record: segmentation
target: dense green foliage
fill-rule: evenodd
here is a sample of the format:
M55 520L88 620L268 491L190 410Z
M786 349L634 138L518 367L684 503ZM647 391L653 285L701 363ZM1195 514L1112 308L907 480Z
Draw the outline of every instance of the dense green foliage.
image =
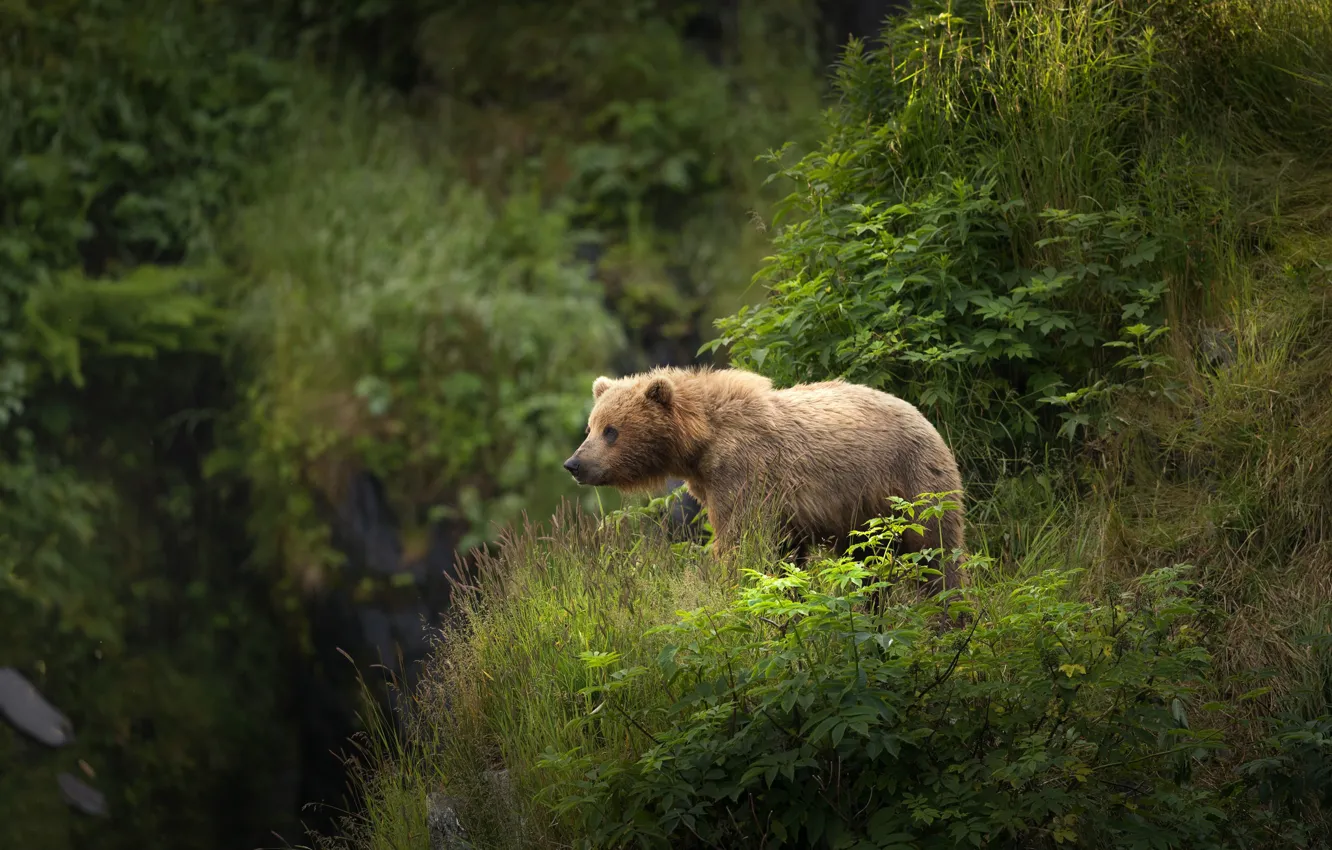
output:
M995 598L1001 610L980 610L968 628L937 631L947 601L897 606L875 616L865 612L873 590L887 590L882 561L871 557L861 564L850 559L754 576L755 582L722 610L698 609L662 631L667 641L655 668L623 668L586 689L610 704L637 676L649 676L677 702L642 718L640 730L659 729L634 764L595 764L585 757L554 756L584 774L555 810L573 817L596 846L816 846L885 848L1024 845L1036 840L1118 847L1173 846L1221 837L1223 815L1215 792L1179 785L1199 755L1221 742L1217 733L1190 724L1195 680L1206 674L1207 653L1197 644L1196 609L1173 570L1147 575L1131 590L1098 606L1060 599L1070 576L1044 573ZM584 653L591 667L615 669L617 655ZM603 724L619 718L603 708L582 721ZM902 532L903 523L874 535L883 541Z
M1260 722L1266 736L1253 751L1232 718L1264 688L1218 700L1213 660L1219 612L1186 566L1161 568L1090 600L1072 596L1077 572L1049 570L923 601L902 593L885 577L915 570L914 558L840 558L800 568L775 560L760 530L745 534L746 581L740 587L696 545L669 545L655 504L594 520L562 514L548 539L531 530L507 540L500 558L483 565L480 593L445 637L428 677L402 715L409 733L404 750L381 725L361 764L369 811L347 833L358 846L407 847L427 832L431 789L445 788L477 847L689 847L700 846L947 847L987 846L1184 847L1310 846L1332 761L1326 720ZM900 518L883 522L869 537L887 541L911 524ZM511 792L497 795L493 771L507 769ZM889 593L887 608L868 605L876 593Z
M773 200L763 187L766 170L754 159L765 147L808 136L821 92L814 70L814 5L798 0L735 3L724 38L712 45L692 43L680 36L703 5L639 0L619 3L595 0L556 4L532 0L504 4L482 16L459 8L433 17L422 34L424 58L441 92L439 119L451 149L468 157L470 170L485 185L506 189L514 179L529 179L567 194L584 239L606 251L599 275L609 300L639 344L682 338L696 346L714 317L733 310L767 239L749 218ZM464 77L451 71L460 65L473 70Z
M620 342L620 330L583 266L573 263L567 218L527 193L514 195L497 210L443 164L413 159L402 118L388 109L363 111L353 103L303 121L300 141L278 166L271 194L239 215L239 248L248 272L237 297L250 369L245 451L235 453L254 488L260 539L282 539L276 562L309 570L319 568L319 538L328 529L311 496L334 500L350 469L368 469L386 482L409 529L450 517L468 530L461 543L466 549L525 511L542 512L542 498L563 488L570 435L580 431L588 385Z
M211 220L238 197L251 164L278 138L284 94L281 68L264 56L265 31L212 4L53 3L37 5L0 3L4 50L0 99L0 418L0 663L24 671L75 723L73 751L43 754L6 725L0 729L0 844L33 847L136 847L169 835L174 846L201 847L244 841L289 817L271 790L292 750L280 716L282 641L266 611L264 589L234 570L245 553L235 534L244 522L225 493L202 487L196 458L209 442L207 427L196 427L199 407L228 404L225 394L208 398L199 390L218 380L214 356L225 323L213 300L201 294L216 271L177 265L207 258ZM108 798L116 826L70 816L54 781L57 770L79 772L79 759ZM251 711L237 713L220 695L251 693Z
M1111 389L1105 379L1089 384L1110 346L1129 346L1131 354L1112 363L1124 370L1147 370L1156 363L1148 352L1164 328L1143 321L1158 322L1166 281L1148 265L1162 253L1161 241L1146 231L1141 214L1133 209L1082 213L1046 208L1030 219L1022 214L1023 199L998 199L992 185L947 181L923 197L892 204L870 198L878 192L857 192L861 200L835 199L840 211L810 220L820 228L814 237L799 225L783 232L783 261L794 273L775 287L778 294L758 309L722 324L736 331L736 359L792 384L830 373L907 395L960 421L986 422L976 440L1021 445L1042 430L1041 404L1084 402ZM1038 232L1034 247L1046 257L1024 260L1013 257L1018 232ZM1067 414L1060 431L1072 437L1090 423L1086 413ZM822 175L801 175L806 181L823 183Z
M348 826L356 847L410 847L442 805L456 811L477 847L774 846L864 847L1325 847L1329 839L1332 667L1325 649L1332 624L1332 406L1330 396L1332 229L1324 139L1332 118L1332 8L1316 2L920 3L872 48L854 45L844 55L822 145L777 170L794 187L776 212L772 255L756 276L768 297L721 320L714 347L783 384L841 375L918 401L954 444L966 469L971 584L945 601L968 619L945 628L942 603L897 597L884 613L860 606L889 565L875 559L782 565L754 532L735 575L719 568L698 547L635 531L656 508L612 515L601 527L569 516L506 542L438 649L429 681L405 710L406 741L374 740L361 767L368 809ZM495 794L497 770L507 770L512 795Z
M1237 38L1226 16L1210 19L1189 3L1115 5L1081 1L1061 10L1049 4L953 4L945 11L930 4L888 32L881 47L849 50L836 76L840 99L823 146L779 173L797 186L779 209L798 218L775 236L776 257L759 275L771 292L765 304L719 323L736 360L788 383L830 373L904 394L932 411L967 455L1038 447L1057 431L1068 437L1103 431L1115 392L1150 378L1160 364L1168 310L1224 295L1216 280L1247 223L1237 209L1244 199L1224 161L1243 152L1237 135L1254 130L1255 112L1285 88L1266 76L1242 87L1207 77L1221 64L1247 82L1254 72L1235 51L1255 51L1256 30ZM1299 95L1326 107L1326 60L1309 53L1288 28L1300 15L1266 5L1268 52L1284 37L1291 50L1281 58ZM1171 15L1201 17L1181 30ZM1199 112L1211 108L1218 117L1199 127Z

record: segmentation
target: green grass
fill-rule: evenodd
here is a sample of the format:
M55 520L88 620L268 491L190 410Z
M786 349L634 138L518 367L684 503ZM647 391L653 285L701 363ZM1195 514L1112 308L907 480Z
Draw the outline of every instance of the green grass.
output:
M547 748L618 758L630 753L638 743L608 722L604 727L578 727L573 722L594 708L596 702L579 693L596 680L579 655L589 651L619 651L628 663L651 663L659 646L642 636L646 630L671 619L676 611L725 600L736 577L693 544L673 546L653 513L632 509L613 524L568 506L544 527L530 524L505 536L496 553L479 558L471 593L458 593L458 617L440 638L421 687L412 693L404 713L407 747L401 750L383 716L372 713L366 743L367 771L361 775L368 800L365 819L354 823L352 830L367 847L406 848L422 823L428 794L442 789L459 801L458 814L481 846L547 846L568 838L536 799L572 781L537 766ZM486 772L508 769L516 796L512 805L498 805ZM630 714L658 703L661 693L638 689L620 695ZM753 542L743 558L764 560ZM405 820L393 812L405 805ZM389 755L391 766L378 762Z

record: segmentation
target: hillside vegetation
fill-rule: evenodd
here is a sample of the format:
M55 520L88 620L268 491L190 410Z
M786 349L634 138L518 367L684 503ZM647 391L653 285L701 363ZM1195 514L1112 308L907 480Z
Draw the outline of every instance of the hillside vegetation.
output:
M475 847L1327 847L1332 784L1332 311L1332 6L1315 0L1189 0L1094 2L920 2L872 48L854 43L841 58L821 144L808 155L770 158L790 196L766 212L773 253L756 274L766 298L719 320L713 348L783 384L838 375L900 394L921 406L958 451L968 490L971 585L926 603L898 594L880 615L858 603L912 565L840 558L798 568L779 562L759 522L730 566L659 532L662 501L597 518L576 507L510 534L482 561L418 688L393 720L372 724L358 772L367 805L339 841L365 848L424 847L446 814L456 814ZM939 629L943 614L967 614L959 626Z
M729 3L726 17L674 2L476 3L451 0L219 2L211 0L0 0L0 667L17 669L73 722L74 743L53 751L0 722L0 846L32 848L249 848L302 839L302 823L327 827L329 814L350 807L340 753L356 724L356 668L421 653L421 611L442 612L453 558L530 513L541 516L578 492L559 465L582 431L586 386L600 372L693 355L716 317L736 310L765 240L746 215L776 200L753 153L816 127L820 95L813 7L804 1ZM105 794L105 819L73 813L61 798L58 774L71 773Z

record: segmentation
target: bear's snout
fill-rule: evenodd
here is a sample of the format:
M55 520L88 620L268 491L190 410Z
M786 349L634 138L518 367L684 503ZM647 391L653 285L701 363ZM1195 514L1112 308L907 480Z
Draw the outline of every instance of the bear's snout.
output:
M580 485L596 485L597 471L597 466L594 462L590 464L580 457L580 452L576 452L563 463L564 467Z
M563 465L579 485L590 486L599 486L603 483L604 475L601 467L595 457L591 458L584 457L581 449L576 452L565 461Z

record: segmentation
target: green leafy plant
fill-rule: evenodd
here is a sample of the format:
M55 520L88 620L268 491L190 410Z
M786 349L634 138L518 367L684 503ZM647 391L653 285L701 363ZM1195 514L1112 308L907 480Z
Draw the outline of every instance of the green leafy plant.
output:
M893 204L872 199L844 204L790 226L778 236L776 261L760 273L773 282L764 304L717 323L722 335L707 347L730 344L732 356L783 383L817 380L827 374L901 393L953 423L967 421L987 440L1028 438L1041 433L1043 405L1089 400L1086 382L1118 365L1120 382L1129 381L1128 362L1110 363L1104 348L1121 344L1121 335L1150 346L1164 329L1142 324L1142 320L1161 322L1159 303L1167 285L1150 267L1162 249L1162 241L1149 235L1142 213L1126 208L1103 213L1077 213L1049 208L1028 216L1022 200L1000 200L991 186L949 179L921 199ZM1039 234L1034 247L1050 256L1050 264L1024 263L1013 255L1015 232L1029 229ZM809 166L790 175L807 184L838 181L835 166ZM1067 412L1061 431L1069 437L1090 424L1085 415ZM1131 364L1141 370L1160 361L1141 358ZM1071 394L1058 398L1056 391L1072 387Z
M90 280L78 272L71 272L32 286L24 307L31 343L52 378L69 380L77 387L86 383L81 366L91 347L93 357L121 357L154 358L165 352L187 351L192 352L218 351L227 319L211 297L223 272L216 268L161 267L144 264L117 281Z
M1205 165L1216 152L1187 135L1168 92L1172 73L1149 6L1078 3L1071 5L978 3L925 4L885 28L881 46L850 45L837 72L838 103L830 112L821 148L787 164L782 150L767 157L793 190L779 206L773 256L754 278L768 290L765 303L717 321L721 336L703 349L725 348L737 362L784 383L838 376L898 393L928 410L969 463L1042 452L1058 439L1101 435L1113 424L1108 406L1125 391L1157 385L1169 293L1183 299L1212 266L1205 247L1229 226L1224 185ZM1137 352L1128 361L1108 349L1129 342Z
M641 747L636 758L594 764L576 753L547 752L547 764L582 772L573 789L560 788L555 811L576 821L589 846L701 846L954 847L1047 841L1093 846L1190 846L1224 837L1226 828L1220 796L1190 781L1191 771L1221 742L1219 733L1201 727L1196 688L1208 668L1183 567L1145 575L1128 593L1096 603L1069 600L1064 590L1071 576L1050 571L1023 582L978 611L951 593L935 601L899 603L876 615L869 606L871 594L888 590L882 560L849 558L765 574L758 571L727 607L695 609L659 631L666 642L654 666L620 667L616 653L584 652L598 704L584 723L623 723ZM616 708L617 691L657 681L672 703L634 716ZM970 625L939 631L939 616L966 612ZM897 519L871 537L882 544L909 525Z
M641 365L647 348L687 358L707 332L711 318L732 310L766 244L766 234L750 222L772 197L754 153L785 139L805 140L816 124L821 86L813 49L815 6L805 0L741 0L725 15L691 4L581 0L562 4L514 3L497 10L464 3L438 10L423 23L419 54L441 82L450 113L448 146L485 185L503 192L514 174L532 178L546 193L568 199L570 219L582 239L605 250L597 267L600 281L633 346L620 354ZM688 34L691 17L718 21L723 31L703 43Z

